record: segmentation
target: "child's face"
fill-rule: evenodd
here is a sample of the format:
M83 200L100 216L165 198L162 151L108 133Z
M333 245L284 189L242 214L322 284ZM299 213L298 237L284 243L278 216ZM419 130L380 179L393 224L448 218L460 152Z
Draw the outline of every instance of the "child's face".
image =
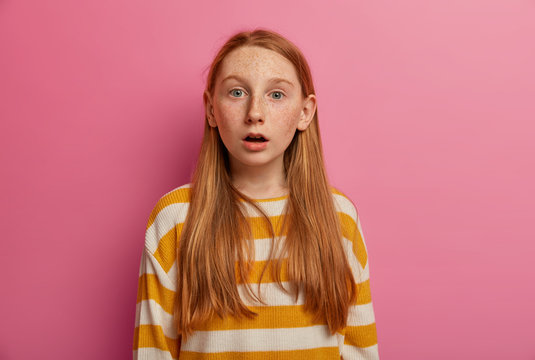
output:
M276 52L256 46L245 46L232 51L224 58L215 82L213 97L205 93L206 112L210 126L217 127L223 142L228 151L232 167L261 167L282 169L284 152L289 145L297 129L305 130L311 121L315 112L316 106L315 96L311 94L307 98L303 97L299 80L295 68L291 62ZM266 141L252 140L246 137L251 133L261 134Z

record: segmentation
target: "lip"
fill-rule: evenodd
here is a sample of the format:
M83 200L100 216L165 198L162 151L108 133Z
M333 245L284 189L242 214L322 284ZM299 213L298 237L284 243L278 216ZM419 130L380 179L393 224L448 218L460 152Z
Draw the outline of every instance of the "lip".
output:
M242 142L246 148L252 151L258 151L262 150L266 148L269 141L261 142L251 142L244 140L242 140Z
M259 133L249 133L242 141L242 142L245 147L246 148L251 151L260 151L266 148L269 141L265 136ZM266 140L263 142L257 142L247 141L246 138L250 136L250 137L254 137L261 136Z

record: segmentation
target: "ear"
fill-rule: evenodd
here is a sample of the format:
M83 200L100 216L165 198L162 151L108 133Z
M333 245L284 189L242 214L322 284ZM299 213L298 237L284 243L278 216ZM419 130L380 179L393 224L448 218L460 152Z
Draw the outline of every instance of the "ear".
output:
M203 100L205 108L205 111L206 117L210 126L215 128L216 126L217 128L217 124L215 120L214 111L212 100L212 98L209 92L205 91L203 94Z
M302 131L307 129L313 118L315 114L316 110L316 98L314 94L310 94L303 100L303 107L301 111L300 119L297 126L297 129Z

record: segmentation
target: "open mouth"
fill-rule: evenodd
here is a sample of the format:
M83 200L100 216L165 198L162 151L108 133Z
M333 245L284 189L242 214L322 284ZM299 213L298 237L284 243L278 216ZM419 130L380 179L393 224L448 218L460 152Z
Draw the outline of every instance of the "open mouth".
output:
M260 136L261 137L253 137L247 136L245 139L245 141L256 142L263 142L268 141L265 138Z

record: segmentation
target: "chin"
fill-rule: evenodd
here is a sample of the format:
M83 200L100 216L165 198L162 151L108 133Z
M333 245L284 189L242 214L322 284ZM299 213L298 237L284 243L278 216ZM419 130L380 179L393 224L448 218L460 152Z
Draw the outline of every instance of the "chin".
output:
M258 158L256 159L236 159L237 162L244 166L255 167L259 167L267 165L276 159L272 159Z
M247 162L242 162L242 164L247 166L254 167L259 167L264 166L269 164L269 161L249 161Z

